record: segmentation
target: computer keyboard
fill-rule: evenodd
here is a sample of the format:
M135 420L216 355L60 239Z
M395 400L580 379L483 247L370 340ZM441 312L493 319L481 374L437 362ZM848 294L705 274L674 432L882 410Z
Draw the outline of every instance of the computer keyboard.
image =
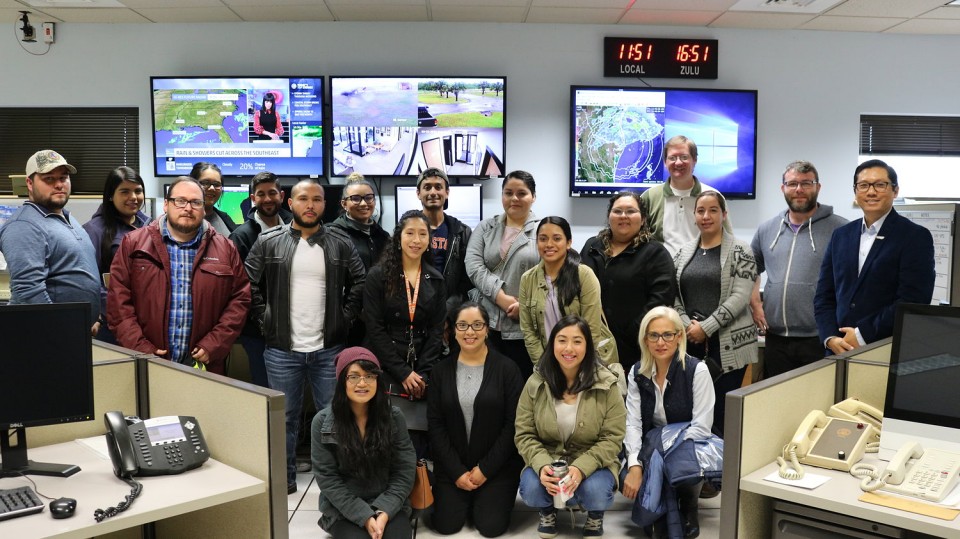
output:
M26 486L10 489L0 489L0 520L4 520L37 513L43 511L43 504L31 487Z

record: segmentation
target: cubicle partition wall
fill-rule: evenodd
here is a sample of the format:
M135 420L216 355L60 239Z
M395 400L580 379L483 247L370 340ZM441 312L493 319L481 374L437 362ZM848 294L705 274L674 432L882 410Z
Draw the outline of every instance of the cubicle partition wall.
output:
M793 436L798 426L812 409L826 410L833 404L849 397L855 397L883 410L891 342L889 338L840 356L831 357L728 393L726 403L724 476L720 535L721 539L765 539L770 537L773 498L740 489L740 479L773 462Z

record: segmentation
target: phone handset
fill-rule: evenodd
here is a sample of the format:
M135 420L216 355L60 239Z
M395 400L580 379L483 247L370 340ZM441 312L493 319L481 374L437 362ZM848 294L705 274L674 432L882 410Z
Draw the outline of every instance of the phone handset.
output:
M903 482L909 461L921 458L925 452L918 442L909 442L899 449L884 471L878 472L875 466L860 463L853 466L850 471L851 475L862 479L860 486L863 491L870 492L883 488L887 484L899 485Z
M870 405L855 398L850 398L835 404L827 411L828 416L868 424L874 427L876 435L876 441L879 441L882 425L883 414L880 410ZM868 447L868 452L877 452L871 451Z
M121 412L117 411L105 412L104 420L107 430L106 435L108 451L112 462L115 475L120 478L130 478L138 472L139 468L137 461L135 448L125 419Z
M798 480L804 478L805 472L798 459L805 457L810 449L814 429L821 429L825 427L828 421L827 417L821 410L812 410L805 418L798 428L792 440L783 450L783 455L776 458L779 466L779 475L785 479Z

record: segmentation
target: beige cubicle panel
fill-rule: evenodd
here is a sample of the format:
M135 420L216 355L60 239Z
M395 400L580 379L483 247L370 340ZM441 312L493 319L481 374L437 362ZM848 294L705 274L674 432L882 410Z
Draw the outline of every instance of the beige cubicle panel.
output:
M263 480L270 486L263 494L161 521L156 524L157 537L194 538L272 538L284 539L288 537L287 516L284 397L282 393L218 375L207 373L159 359L149 359L144 362L145 373L140 393L146 392L149 417L172 415L189 415L197 418L213 458L232 467Z
M884 407L892 343L892 338L887 338L865 347L859 352L849 356L846 365L846 371L845 396L857 398L862 401L875 407L882 411Z

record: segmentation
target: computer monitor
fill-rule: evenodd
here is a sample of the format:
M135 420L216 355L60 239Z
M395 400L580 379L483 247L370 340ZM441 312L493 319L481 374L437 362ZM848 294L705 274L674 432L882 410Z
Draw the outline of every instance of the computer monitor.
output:
M450 185L450 191L444 212L458 219L472 230L483 220L482 205L482 190L480 184L472 184L468 185ZM422 209L422 205L416 193L416 186L406 185L397 185L395 196L395 214L397 219L407 211L417 209Z
M0 476L24 474L68 476L79 471L78 465L39 463L28 460L25 428L34 426L53 425L94 419L92 340L90 329L92 324L90 304L85 303L0 305L0 345L3 349L3 357L0 363L0 458L2 462ZM10 434L15 434L17 441L14 446Z
M957 346L957 337L960 333L960 308L956 307L913 304L900 304L896 314L881 436L880 458L888 460L907 442L918 442L924 447L960 453L960 403L957 399L957 389L960 385L960 350Z
M242 206L244 201L249 200L250 196L250 190L249 183L242 185L224 185L222 189L222 193L220 198L215 205L215 207L227 213L235 223L239 225L245 221L245 217Z

